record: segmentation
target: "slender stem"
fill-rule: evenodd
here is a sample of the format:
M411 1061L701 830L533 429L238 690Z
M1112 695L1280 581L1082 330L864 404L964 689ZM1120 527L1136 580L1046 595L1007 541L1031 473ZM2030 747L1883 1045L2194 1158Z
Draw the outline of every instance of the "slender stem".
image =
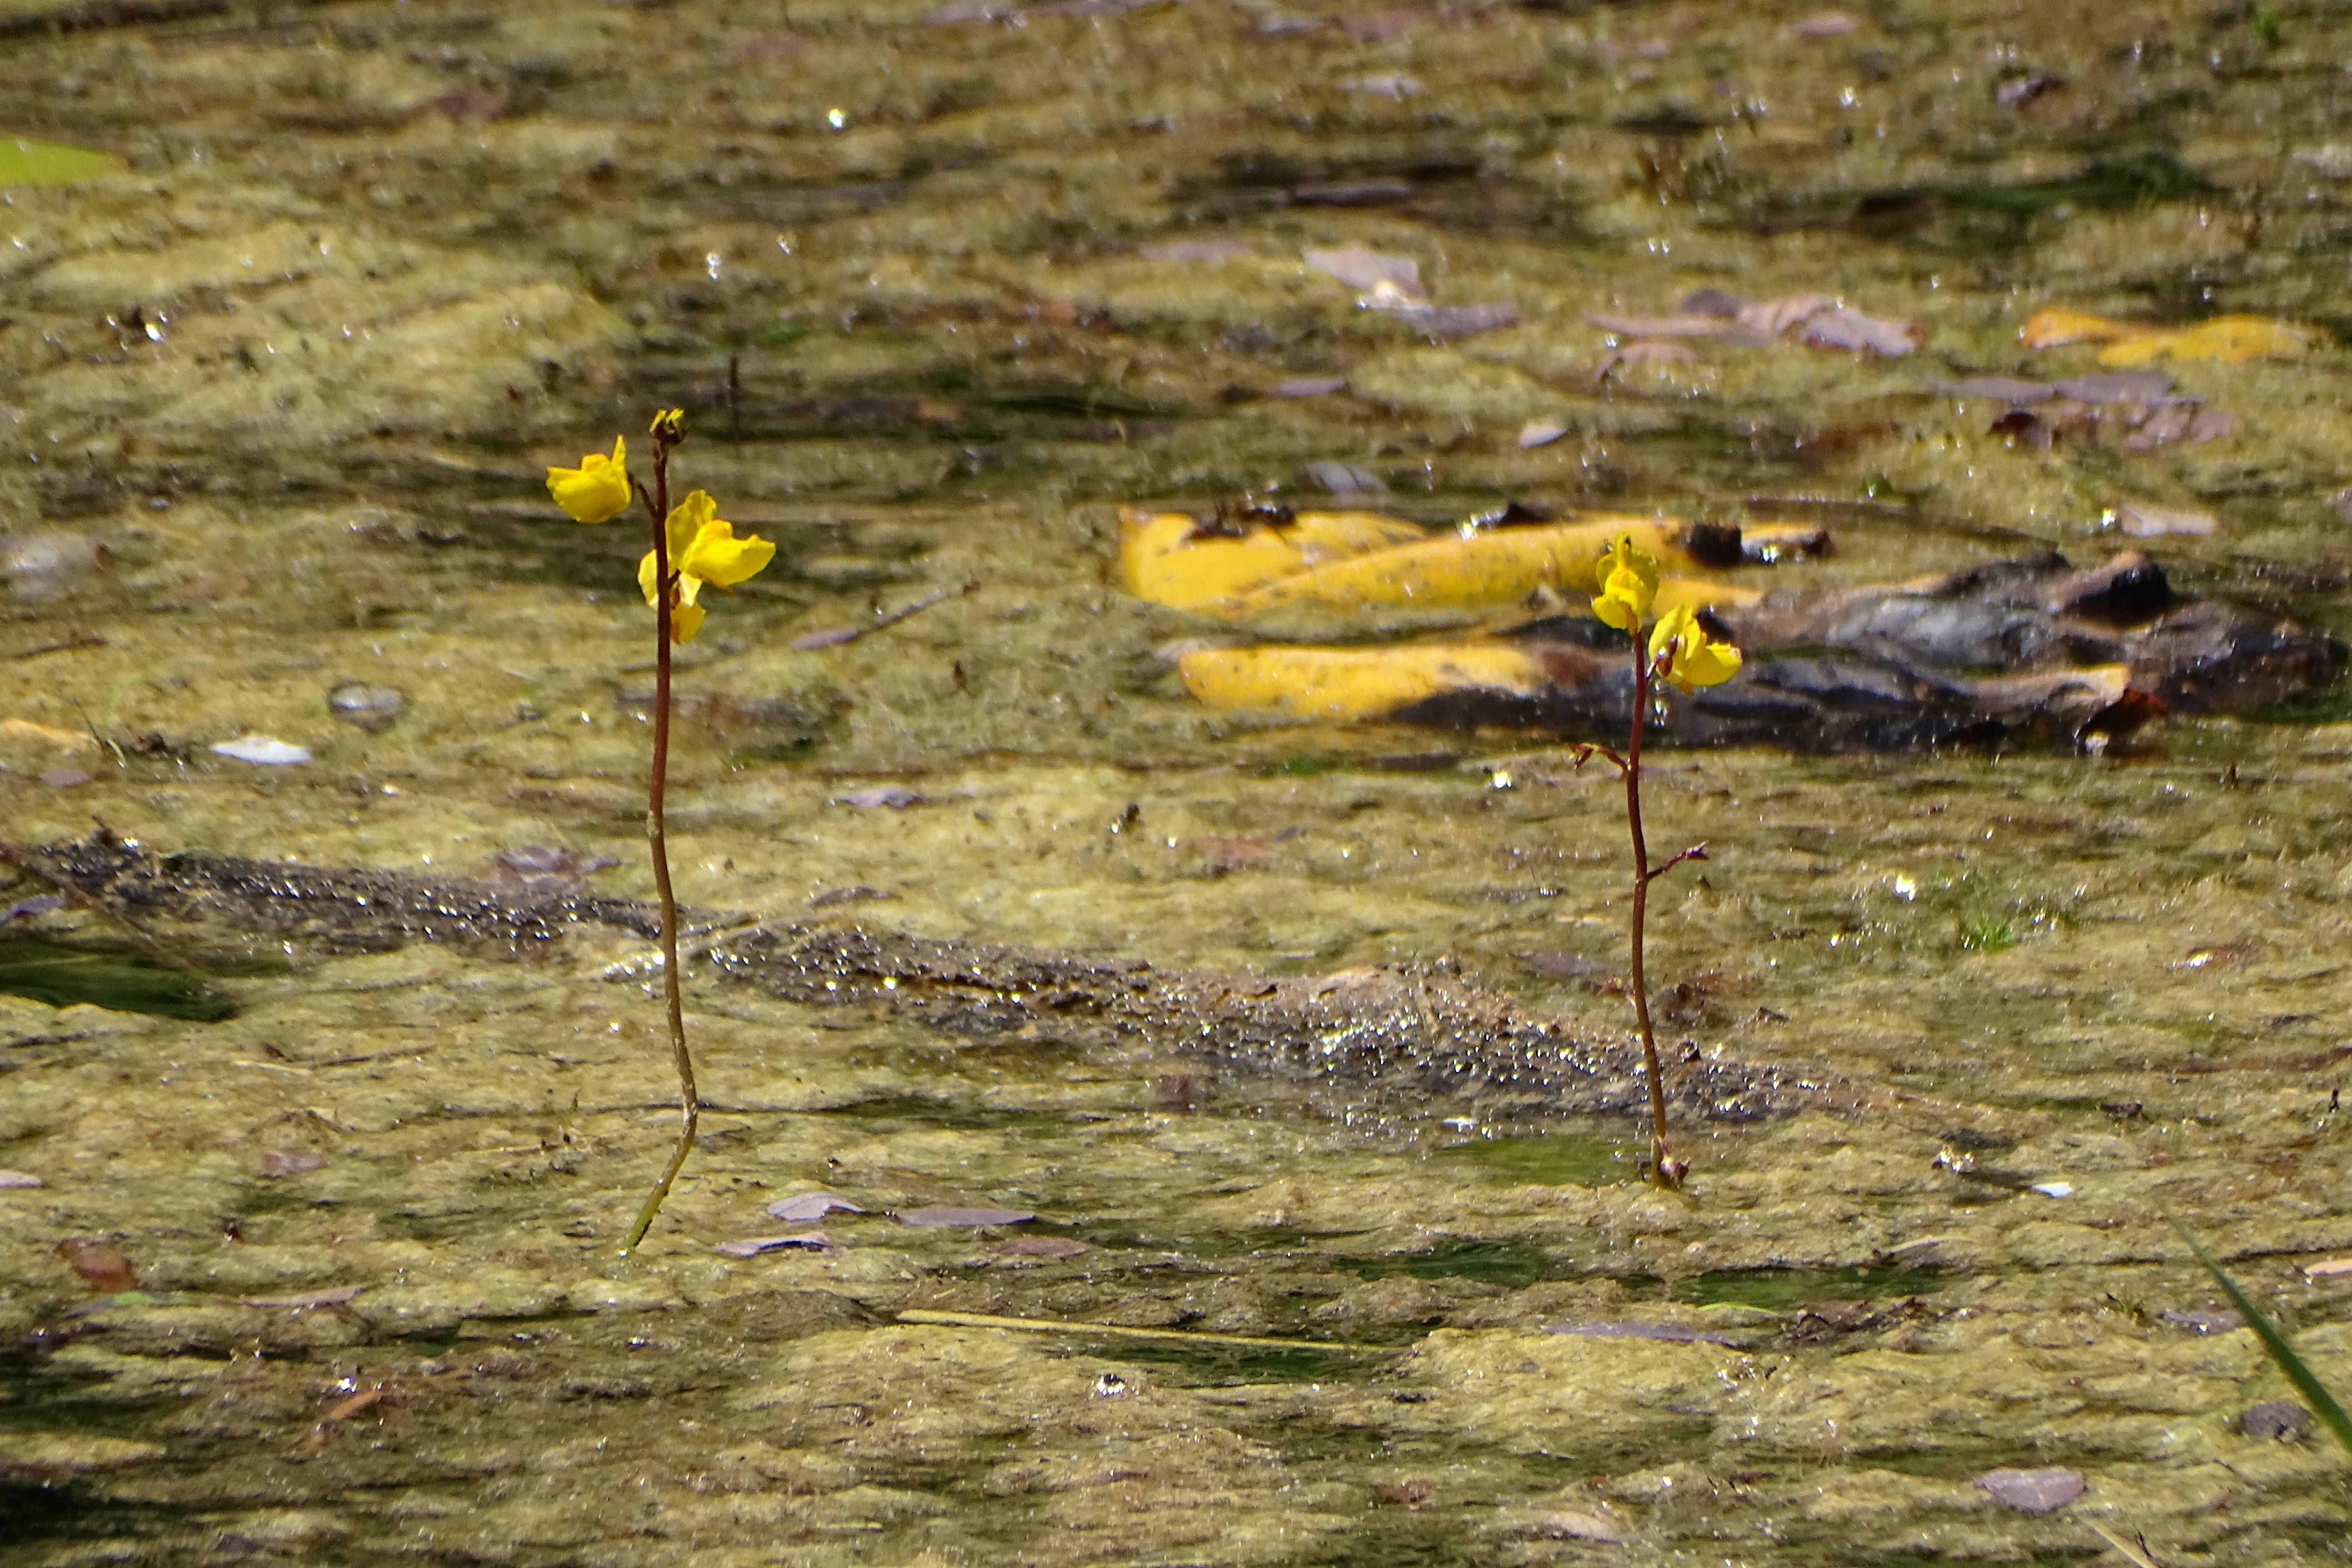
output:
M1644 958L1646 908L1649 888L1653 879L1643 821L1641 793L1641 749L1653 675L1652 663L1636 625L1634 632L1635 689L1627 754L1622 768L1634 874L1631 921L1631 990L1642 1037L1653 1123L1652 1165L1661 1184L1676 1185L1677 1173L1666 1142L1664 1090L1647 993Z
M667 462L674 437L656 428L655 447L655 492L652 502L656 572L657 646L653 748L648 787L647 831L659 901L667 1020L680 1090L682 1124L677 1146L660 1181L650 1194L621 1249L624 1256L635 1249L651 1226L693 1147L698 1124L698 1094L683 1025L676 903L666 847L666 788L671 716L673 608L677 586L667 547Z

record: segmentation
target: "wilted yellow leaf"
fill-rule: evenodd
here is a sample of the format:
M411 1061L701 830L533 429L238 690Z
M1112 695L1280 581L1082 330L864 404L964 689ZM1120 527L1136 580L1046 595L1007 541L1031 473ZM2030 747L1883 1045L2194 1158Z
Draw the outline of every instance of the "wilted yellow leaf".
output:
M2028 347L2043 348L2081 342L2106 342L2098 357L2101 363L2116 366L2140 366L2166 355L2186 360L2210 360L2233 363L2259 358L2295 358L2309 351L2313 341L2310 331L2286 321L2249 315L2225 315L2186 328L2146 327L2071 310L2047 309L2032 314L2021 331L2021 338Z
M1691 563L1691 559L1654 519L1613 518L1436 536L1316 567L1276 579L1200 608L1226 618L1246 619L1270 611L1309 608L1348 615L1382 607L1476 609L1511 604L1545 586L1567 595L1596 592L1595 565L1602 550L1618 536L1631 535L1637 547L1671 564Z
M1179 608L1198 608L1318 564L1426 538L1424 531L1411 522L1360 511L1299 513L1286 528L1259 527L1240 537L1195 537L1200 523L1188 514L1122 509L1120 557L1126 586L1137 597Z
M1549 684L1540 662L1507 642L1411 645L1381 648L1324 648L1280 646L1195 651L1182 656L1178 669L1193 697L1220 710L1254 712L1294 721L1341 721L1380 717L1449 691L1488 690L1534 696Z
M2106 342L2133 331L2127 324L2086 312L2059 308L2049 308L2035 312L2023 326L2020 335L2027 347L2044 348L2087 341Z
M2296 324L2274 319L2244 315L2218 316L2191 328L2129 333L2110 343L2098 356L2101 363L2118 366L2141 365L2165 354L2181 360L2208 360L2234 363L2260 358L2296 358L2308 352L2312 342L2311 332Z
M125 167L122 160L113 154L23 138L0 137L0 186L76 183L119 173Z

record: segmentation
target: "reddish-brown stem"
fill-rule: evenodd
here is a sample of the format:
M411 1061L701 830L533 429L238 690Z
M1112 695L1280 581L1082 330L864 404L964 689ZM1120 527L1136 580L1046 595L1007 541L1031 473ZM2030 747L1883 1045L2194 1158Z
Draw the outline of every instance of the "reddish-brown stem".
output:
M655 490L646 500L653 521L657 640L653 747L648 785L646 826L659 902L667 1020L680 1090L682 1124L678 1141L662 1177L648 1198L621 1249L625 1256L635 1248L652 1224L693 1147L698 1124L698 1094L683 1025L676 903L666 847L666 780L671 723L672 632L677 582L670 563L667 534L668 457L677 438L673 429L657 423L655 429Z
M1679 1184L1680 1167L1668 1150L1665 1129L1665 1097L1646 986L1644 956L1646 906L1650 883L1674 862L1651 870L1643 821L1641 790L1641 749L1654 673L1654 661L1644 648L1637 623L1634 631L1635 689L1627 753L1621 765L1625 785L1627 816L1634 870L1631 922L1630 986L1642 1037L1653 1122L1652 1164L1656 1179L1666 1187Z
M1706 846L1702 843L1684 849L1647 872L1647 879L1654 881L1679 865L1688 861L1702 861L1707 859Z
M1570 748L1575 755L1574 765L1579 768L1597 755L1607 761L1618 769L1622 776L1628 770L1627 759L1611 748L1587 742L1575 742Z

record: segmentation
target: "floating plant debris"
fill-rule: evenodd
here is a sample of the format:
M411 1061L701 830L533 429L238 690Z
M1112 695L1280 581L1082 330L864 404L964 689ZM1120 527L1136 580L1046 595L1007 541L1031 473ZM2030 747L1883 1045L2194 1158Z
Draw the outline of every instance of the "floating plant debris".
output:
M2055 1467L2031 1470L2002 1468L1988 1471L1977 1479L1975 1485L2004 1506L2021 1512L2039 1515L2053 1512L2084 1494L2088 1485L2082 1472L2067 1468Z
M926 1206L897 1212L894 1215L901 1225L915 1227L951 1228L956 1227L987 1227L1024 1223L1036 1217L1032 1212L988 1207Z
M82 183L123 172L126 163L114 154L26 138L0 135L0 187Z
M361 1285L346 1285L289 1294L238 1298L241 1305L261 1309L300 1310L345 1305L356 1300L367 1288Z
M2316 340L2310 330L2282 320L2247 315L2221 315L2189 327L2169 328L2127 322L2077 310L2052 307L2034 313L2021 330L2021 339L2031 348L2051 348L2086 342L2102 343L2099 363L2116 366L2140 366L2158 357L2235 363L2263 358L2300 358L2311 351Z
M236 1005L187 971L167 965L142 950L103 939L55 939L28 935L0 935L0 991L58 1007L88 1005L120 1012L145 1014L207 1024L236 1016Z
M130 1290L135 1282L135 1270L127 1256L111 1245L86 1238L70 1238L58 1243L54 1250L82 1280L100 1291L111 1293Z
M827 1192L814 1192L781 1199L767 1205L766 1212L772 1217L789 1222L803 1222L819 1219L827 1214L837 1211L861 1215L867 1211L847 1199Z
M262 734L248 734L229 741L215 743L209 749L216 754L263 766L284 766L306 763L312 760L312 754L307 748Z
M836 1246L821 1232L806 1232L784 1236L731 1240L717 1243L712 1249L721 1255L732 1258L746 1258L778 1250L828 1250Z

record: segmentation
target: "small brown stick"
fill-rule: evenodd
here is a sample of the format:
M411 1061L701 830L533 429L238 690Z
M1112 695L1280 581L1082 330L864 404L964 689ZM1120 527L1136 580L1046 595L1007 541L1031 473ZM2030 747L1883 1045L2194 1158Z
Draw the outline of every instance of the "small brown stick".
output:
M392 1392L388 1384L379 1384L374 1387L356 1393L340 1401L327 1411L301 1444L299 1453L304 1454L316 1453L326 1446L335 1426L389 1399Z
M10 656L12 660L19 662L27 661L59 653L82 650L110 646L105 638L93 636L79 636L71 638L41 646Z

